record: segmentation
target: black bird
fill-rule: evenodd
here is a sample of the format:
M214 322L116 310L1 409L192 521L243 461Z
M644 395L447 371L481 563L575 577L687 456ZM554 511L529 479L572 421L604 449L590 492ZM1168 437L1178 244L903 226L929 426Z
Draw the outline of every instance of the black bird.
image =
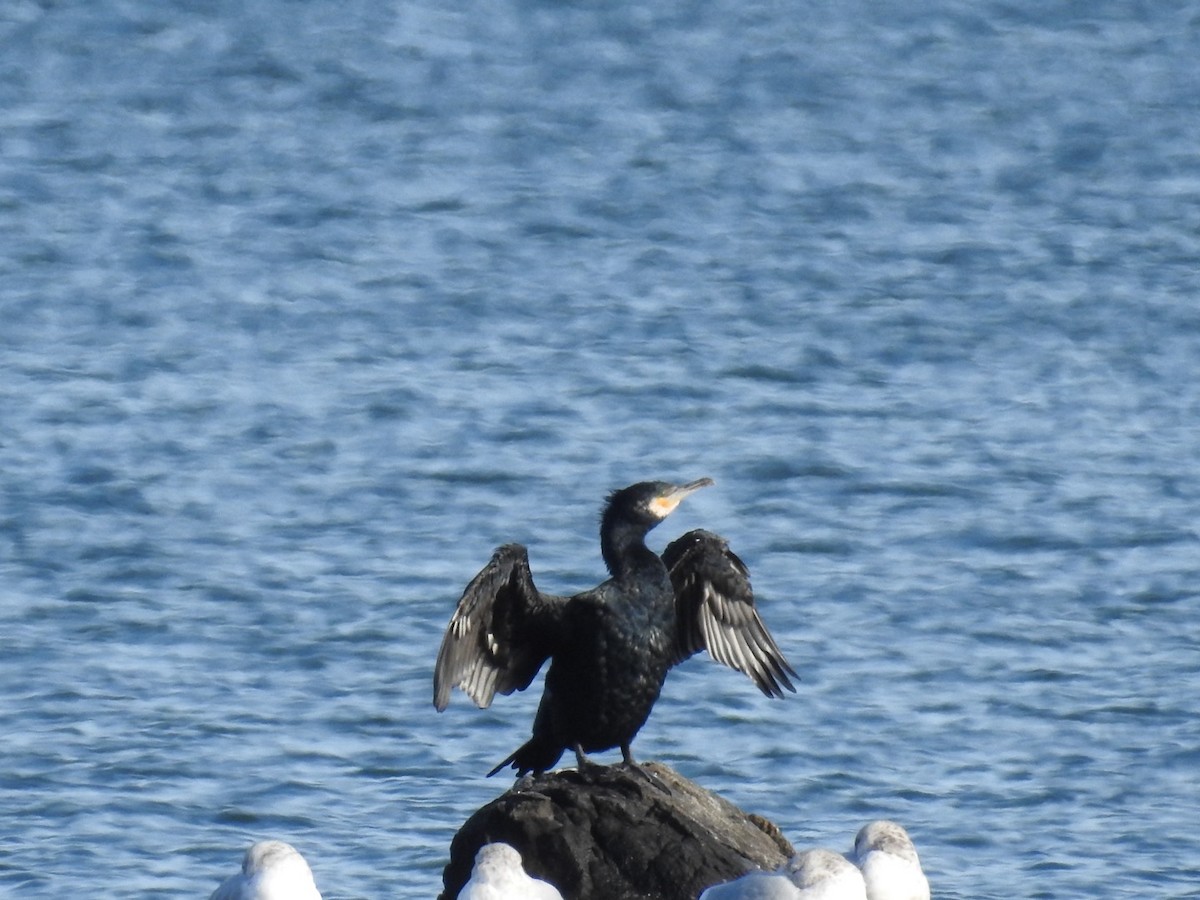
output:
M551 660L531 739L488 773L492 775L509 764L520 774L544 772L556 764L565 749L574 749L580 769L588 763L584 754L620 746L625 763L634 764L629 745L648 717L670 668L704 648L718 661L748 675L767 696L782 697L796 675L756 612L747 568L719 536L703 530L691 531L670 544L660 558L643 540L685 497L714 481L704 478L682 485L659 482L641 482L610 494L600 522L601 552L611 578L595 588L568 598L541 593L533 584L526 548L518 544L502 545L464 591L442 640L434 675L434 704L439 712L447 707L452 685L462 688L480 708L488 707L497 694L526 689L547 658Z

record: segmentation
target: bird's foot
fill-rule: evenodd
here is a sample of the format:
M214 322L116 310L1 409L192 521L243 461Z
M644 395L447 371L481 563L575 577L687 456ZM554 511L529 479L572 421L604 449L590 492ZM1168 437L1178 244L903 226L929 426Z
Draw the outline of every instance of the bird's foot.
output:
M623 748L624 761L621 765L635 773L653 786L670 796L674 794L671 788L658 776L635 761L627 749Z
M577 764L577 770L580 774L595 773L606 768L603 764L593 762L587 758L580 745L576 745L574 748Z
M527 773L518 777L515 781L511 790L515 792L520 792L532 790L538 781L544 777L544 773Z

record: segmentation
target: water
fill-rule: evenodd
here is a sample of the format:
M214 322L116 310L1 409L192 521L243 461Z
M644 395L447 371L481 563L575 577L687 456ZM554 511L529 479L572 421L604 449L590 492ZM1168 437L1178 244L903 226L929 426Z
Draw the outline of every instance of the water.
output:
M0 892L14 896L207 896L255 837L283 837L304 851L327 898L434 897L455 828L507 785L482 774L525 738L537 696L506 698L479 712L460 693L441 717L430 706L435 646L461 588L501 541L525 541L542 588L575 591L600 580L595 514L606 490L647 477L717 479L653 535L656 547L692 526L720 530L750 565L766 620L804 679L797 697L769 703L744 679L698 658L675 672L635 748L778 823L796 845L845 848L865 820L889 815L909 826L940 898L1185 896L1199 885L1198 561L1200 308L1200 19L1190 3L619 4L506 2L471 11L436 4L107 1L88 4L7 3L0 13L0 634Z

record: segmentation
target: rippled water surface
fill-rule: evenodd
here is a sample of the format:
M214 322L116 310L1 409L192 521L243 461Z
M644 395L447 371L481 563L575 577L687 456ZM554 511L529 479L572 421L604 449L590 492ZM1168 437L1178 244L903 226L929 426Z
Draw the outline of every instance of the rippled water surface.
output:
M868 818L895 817L910 828L940 898L1179 897L1199 888L1200 543L1196 527L1200 485L1200 16L1189 3L542 3L511 0L467 10L436 3L10 2L0 8L0 570L0 892L17 896L207 896L255 837L287 838L307 855L327 898L435 897L453 831L506 784L482 775L526 737L536 695L433 713L430 679L438 639L462 586L502 541L526 542L541 587L571 592L601 579L595 516L606 491L641 478L716 478L652 537L655 546L700 525L723 533L751 567L764 616L803 678L798 696L771 703L740 676L699 658L676 670L635 748L778 823L796 845L844 848Z

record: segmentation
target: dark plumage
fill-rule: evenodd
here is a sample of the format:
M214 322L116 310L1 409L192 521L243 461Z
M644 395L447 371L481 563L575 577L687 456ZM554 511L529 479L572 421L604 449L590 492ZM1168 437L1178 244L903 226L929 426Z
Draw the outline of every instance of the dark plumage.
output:
M510 763L519 775L543 772L556 764L565 749L574 749L580 768L586 764L585 753L620 747L625 762L633 763L629 745L649 716L670 668L704 648L717 660L750 676L765 695L780 697L795 689L788 676L797 677L757 614L746 567L719 536L697 529L672 542L660 557L645 546L645 536L689 494L714 482L706 478L683 485L644 481L611 494L601 520L601 551L611 578L595 588L567 598L541 593L533 584L526 549L518 544L503 545L464 591L441 644L434 674L434 703L439 712L447 707L452 686L461 687L481 709L489 706L495 694L526 689L547 658L551 660L531 739L492 770L492 775Z

